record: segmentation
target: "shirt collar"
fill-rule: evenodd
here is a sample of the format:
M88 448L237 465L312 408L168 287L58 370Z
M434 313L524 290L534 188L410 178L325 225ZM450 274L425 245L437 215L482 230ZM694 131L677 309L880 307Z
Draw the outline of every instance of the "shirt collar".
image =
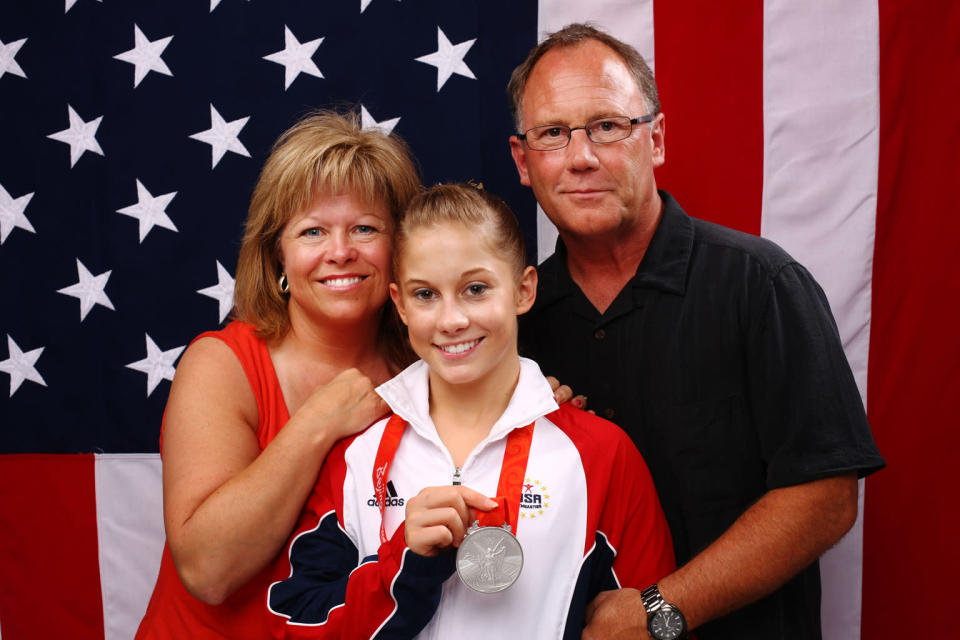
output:
M633 287L657 288L682 295L685 291L687 276L694 240L694 223L667 191L659 190L659 194L664 204L662 216L644 256L630 284ZM567 265L567 251L562 239L558 237L554 254L540 265L536 308L542 308L576 292L577 286L570 275Z
M652 287L683 295L685 291L688 270L694 243L694 223L669 193L660 189L659 193L664 204L661 220L631 283L632 287Z
M526 426L538 418L558 409L553 392L536 362L521 357L518 383L504 412L491 429L490 433L479 446L502 437L514 429ZM377 387L376 391L397 415L403 417L414 430L429 440L437 440L436 428L429 414L429 368L423 360L418 360L392 379Z

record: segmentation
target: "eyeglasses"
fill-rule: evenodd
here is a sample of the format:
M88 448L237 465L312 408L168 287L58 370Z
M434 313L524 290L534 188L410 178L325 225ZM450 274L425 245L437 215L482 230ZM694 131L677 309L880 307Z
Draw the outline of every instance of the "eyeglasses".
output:
M657 114L653 113L635 118L630 118L626 116L614 116L602 118L591 121L580 127L572 127L557 124L534 127L521 134L517 134L517 139L525 141L529 149L541 151L558 150L564 148L569 144L573 130L584 129L591 142L603 144L615 142L625 139L630 136L635 125L651 122Z

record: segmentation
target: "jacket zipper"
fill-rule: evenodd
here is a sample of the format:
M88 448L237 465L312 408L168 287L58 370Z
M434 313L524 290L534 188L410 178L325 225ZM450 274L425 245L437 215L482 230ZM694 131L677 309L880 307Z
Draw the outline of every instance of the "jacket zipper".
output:
M461 468L456 466L454 471L452 485L462 485L461 476Z

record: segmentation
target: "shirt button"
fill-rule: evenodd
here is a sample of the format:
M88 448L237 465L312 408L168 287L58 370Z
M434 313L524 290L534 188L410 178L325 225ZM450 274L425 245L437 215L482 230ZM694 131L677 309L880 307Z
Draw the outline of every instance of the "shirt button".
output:
M613 420L614 416L615 416L615 412L613 408L608 408L604 410L604 416L609 420Z
M595 331L594 336L597 340L603 340L605 337L605 332L603 329L599 329Z

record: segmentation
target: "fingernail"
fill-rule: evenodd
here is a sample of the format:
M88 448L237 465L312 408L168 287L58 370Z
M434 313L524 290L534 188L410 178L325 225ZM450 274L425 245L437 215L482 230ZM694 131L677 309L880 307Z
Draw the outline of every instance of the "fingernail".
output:
M573 400L573 405L577 408L582 408L583 404L583 400L579 397L578 397Z

